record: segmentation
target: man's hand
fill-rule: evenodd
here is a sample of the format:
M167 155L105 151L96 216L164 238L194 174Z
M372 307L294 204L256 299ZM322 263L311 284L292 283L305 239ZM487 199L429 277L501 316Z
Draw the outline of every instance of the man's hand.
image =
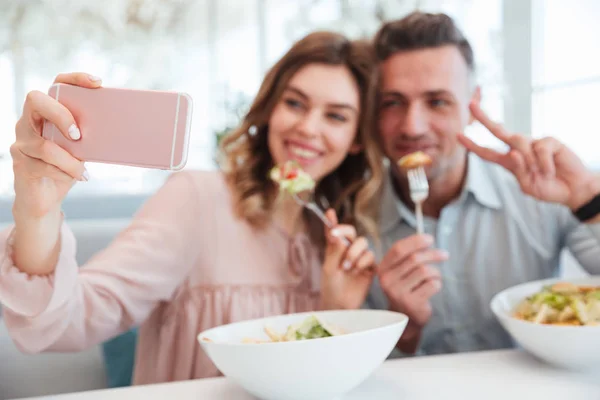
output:
M503 126L492 121L474 102L470 107L472 115L496 137L509 146L510 150L505 154L478 145L463 135L459 135L458 139L466 148L485 160L498 164L512 173L517 179L522 191L538 200L562 204L574 211L600 193L600 179L587 169L578 156L566 146L556 139L549 137L535 140L519 134L508 133Z
M414 235L396 242L384 257L378 268L378 274L381 286L389 301L391 310L404 313L410 318L409 323L398 344L399 349L407 353L411 353L415 351L418 344L421 330L429 320L432 314L430 298L441 290L441 277L439 271L431 265L448 259L448 254L444 251L431 248L434 241L430 235Z

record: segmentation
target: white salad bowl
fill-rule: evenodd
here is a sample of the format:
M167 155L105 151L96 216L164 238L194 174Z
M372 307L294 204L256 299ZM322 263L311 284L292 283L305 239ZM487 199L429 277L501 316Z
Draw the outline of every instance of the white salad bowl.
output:
M600 286L600 276L572 279L552 279L530 282L509 288L495 295L491 301L490 305L493 312L501 324L521 347L533 355L545 362L560 368L575 370L600 370L600 326L567 326L540 324L519 319L514 316L514 310L520 302L529 296L539 291L544 287L559 282L569 282L577 285Z
M381 365L392 351L407 325L408 319L406 315L387 310L358 310L326 311L283 315L229 324L207 330L198 334L198 341L219 370L227 377L238 384L251 394L263 400L336 400L357 386L372 374L377 367ZM312 315L324 323L342 329L344 334L314 339L260 343L244 343L245 339L271 340L265 332L265 326L282 335L292 325L300 324Z

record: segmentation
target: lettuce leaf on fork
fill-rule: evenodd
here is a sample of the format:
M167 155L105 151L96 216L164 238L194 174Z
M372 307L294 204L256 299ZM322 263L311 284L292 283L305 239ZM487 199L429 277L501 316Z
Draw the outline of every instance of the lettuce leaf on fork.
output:
M273 167L269 173L269 177L278 184L281 191L286 191L291 194L296 194L304 191L311 190L315 187L315 182L309 174L302 170L301 166L296 161L288 161L282 165Z

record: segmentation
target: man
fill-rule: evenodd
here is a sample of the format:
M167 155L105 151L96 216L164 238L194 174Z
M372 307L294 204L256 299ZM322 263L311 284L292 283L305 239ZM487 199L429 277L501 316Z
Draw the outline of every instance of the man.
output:
M509 133L501 126L489 120L479 107L480 91L474 80L475 67L471 46L448 16L440 14L413 13L403 19L385 24L376 35L374 44L381 64L381 77L379 97L379 136L390 165L387 182L382 198L380 267L367 302L369 308L387 308L407 314L411 319L397 347L405 355L435 354L511 347L513 343L495 319L489 308L489 303L494 294L515 284L554 276L558 273L561 249L568 248L587 271L600 275L600 179L585 168L577 156L557 140L550 138L535 140L522 135ZM426 168L429 185L429 196L423 205L425 235L415 235L415 219L406 174L400 171L395 162L403 156L420 149L433 159L433 164ZM510 147L506 154L478 146L461 134L476 119Z

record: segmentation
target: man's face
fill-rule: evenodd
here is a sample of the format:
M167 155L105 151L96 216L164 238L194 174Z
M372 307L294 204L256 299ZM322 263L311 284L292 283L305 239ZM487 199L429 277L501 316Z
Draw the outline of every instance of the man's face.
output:
M381 64L382 81L380 89L379 118L378 125L386 156L394 163L405 155L419 150L425 152L433 159L433 163L427 170L429 179L441 178L463 165L466 151L457 141L457 134L462 133L471 120L468 104L472 101L479 101L479 91L475 89L471 82L471 73L459 50L454 45L396 53Z

